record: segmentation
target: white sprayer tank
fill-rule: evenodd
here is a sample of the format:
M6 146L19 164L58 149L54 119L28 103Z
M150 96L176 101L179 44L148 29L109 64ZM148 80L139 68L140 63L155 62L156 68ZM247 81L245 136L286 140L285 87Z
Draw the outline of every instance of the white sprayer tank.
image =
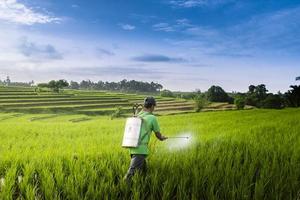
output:
M139 143L140 131L141 129L142 119L138 117L129 117L131 118L127 118L126 125L125 124L125 129L123 138L122 147L137 147Z

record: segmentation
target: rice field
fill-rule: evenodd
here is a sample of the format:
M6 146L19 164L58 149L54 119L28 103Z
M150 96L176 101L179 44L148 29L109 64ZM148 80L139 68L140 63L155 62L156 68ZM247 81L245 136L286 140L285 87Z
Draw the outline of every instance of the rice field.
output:
M128 186L122 179L129 165L130 159L127 149L121 148L122 136L125 120L124 118L112 120L107 116L95 116L60 114L30 114L4 113L0 114L0 199L296 199L300 198L300 109L270 110L254 110L243 111L229 111L194 113L162 116L158 118L163 133L168 136L191 135L190 141L168 140L160 143L153 135L150 144L151 153L147 159L148 170L146 176L138 174L134 177L132 185Z
M192 102L181 99L165 98L157 97L158 103L156 112L163 134L169 136L190 136L189 140L171 139L160 143L153 135L150 144L151 153L147 159L147 175L137 174L134 178L132 184L128 185L122 180L129 166L130 158L128 150L121 147L125 118L110 119L109 114L114 111L116 105L121 105L129 115L132 103L143 101L143 96L129 94L87 91L65 91L61 94L45 93L34 93L31 88L15 88L1 87L0 92L0 179L0 199L98 199L236 199L300 199L300 109L269 110L257 109L238 111L231 105L224 103L216 103L207 106L204 111L226 110L228 111L194 113Z

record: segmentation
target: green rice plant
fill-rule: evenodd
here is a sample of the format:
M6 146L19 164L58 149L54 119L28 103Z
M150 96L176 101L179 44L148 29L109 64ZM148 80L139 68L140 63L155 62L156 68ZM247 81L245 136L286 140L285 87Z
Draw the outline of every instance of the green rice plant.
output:
M187 132L191 133L191 143L179 149L180 143L174 143L170 140L159 142L153 135L150 142L150 154L147 159L147 175L137 173L129 187L122 179L128 168L130 160L129 152L121 147L122 135L125 121L123 117L110 120L108 116L89 116L92 120L79 123L73 123L69 120L84 118L84 115L62 115L44 120L29 121L28 119L45 115L28 114L5 120L0 122L0 178L4 178L4 185L0 185L0 199L153 199L297 199L300 192L300 114L299 109L267 110L254 110L191 113L187 114L164 116L158 117L163 134L170 136L176 136ZM0 118L10 115L0 113Z

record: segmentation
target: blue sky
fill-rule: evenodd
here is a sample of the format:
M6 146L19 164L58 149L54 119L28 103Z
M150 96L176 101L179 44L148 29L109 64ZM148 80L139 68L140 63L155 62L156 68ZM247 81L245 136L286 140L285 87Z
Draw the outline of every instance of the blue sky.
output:
M44 82L53 79L63 79L79 81L84 79L110 81L119 81L123 79L134 79L144 81L154 81L163 84L165 88L173 90L192 91L196 89L206 90L212 85L220 85L227 91L246 91L250 84L265 83L271 92L286 91L291 84L296 84L295 77L300 75L300 1L284 0L263 1L247 0L242 1L232 0L92 0L0 0L0 79L4 79L8 75L15 81L29 81Z

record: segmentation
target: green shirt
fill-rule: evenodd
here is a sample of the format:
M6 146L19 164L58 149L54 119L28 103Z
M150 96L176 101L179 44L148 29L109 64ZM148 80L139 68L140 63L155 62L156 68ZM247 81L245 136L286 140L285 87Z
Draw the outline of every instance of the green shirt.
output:
M141 154L148 155L149 153L148 145L152 131L155 132L160 132L160 128L157 119L152 113L144 111L142 111L137 115L142 118L142 122L140 134L140 139L142 139L140 142L138 147L134 147L130 148L130 154Z

